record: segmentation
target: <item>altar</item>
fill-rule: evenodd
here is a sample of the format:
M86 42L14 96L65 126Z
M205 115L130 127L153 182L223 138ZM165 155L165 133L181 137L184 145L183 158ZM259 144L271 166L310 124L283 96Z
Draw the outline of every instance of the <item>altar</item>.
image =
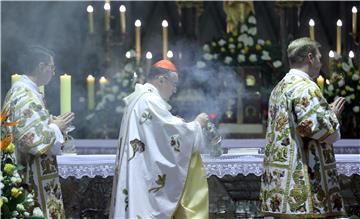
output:
M262 173L263 154L261 154L265 139L225 139L223 143L225 154L218 157L213 157L208 154L202 154L209 185L209 206L210 218L258 218L259 206L260 177ZM67 217L78 218L107 218L112 186L112 181L114 173L115 155L117 140L75 140L78 155L66 154L57 157ZM338 171L341 181L342 192L349 215L355 215L360 216L360 142L357 138L349 140L341 140L335 144L335 149Z

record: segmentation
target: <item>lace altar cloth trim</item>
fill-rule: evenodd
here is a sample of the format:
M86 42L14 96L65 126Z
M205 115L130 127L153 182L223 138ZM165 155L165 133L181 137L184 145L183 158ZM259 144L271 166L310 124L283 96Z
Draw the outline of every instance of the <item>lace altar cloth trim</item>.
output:
M100 176L104 178L114 175L115 157L117 155L62 155L57 157L58 165L59 169L59 173L62 178L67 178L71 176L79 179L83 177L88 177L93 178L96 176ZM259 177L262 173L263 155L255 154L225 154L219 157L212 157L204 153L202 156L207 175L208 176L214 175L220 177L227 175L235 176L239 174L247 175L250 174L254 174ZM360 175L360 155L356 154L336 154L337 168L339 174L350 176L354 174Z

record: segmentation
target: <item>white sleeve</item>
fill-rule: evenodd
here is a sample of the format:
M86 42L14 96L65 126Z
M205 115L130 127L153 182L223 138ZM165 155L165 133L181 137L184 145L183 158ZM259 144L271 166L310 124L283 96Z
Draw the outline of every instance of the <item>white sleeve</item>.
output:
M332 144L337 141L341 139L341 136L339 127L337 127L336 131L330 135L325 139L322 141L328 144Z
M54 155L61 155L62 151L61 150L62 144L64 143L64 139L63 135L60 130L58 126L56 124L52 123L50 123L49 126L54 132L55 134L55 138L56 138L54 143L52 147L51 148L51 153Z
M203 133L202 128L199 122L195 120L194 122L196 127L195 130L196 133L195 134L194 151L197 151L201 153L205 148L205 141Z

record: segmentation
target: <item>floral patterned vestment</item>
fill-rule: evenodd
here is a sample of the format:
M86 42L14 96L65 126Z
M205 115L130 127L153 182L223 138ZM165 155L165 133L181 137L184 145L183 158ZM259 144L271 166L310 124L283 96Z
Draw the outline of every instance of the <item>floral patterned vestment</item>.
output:
M264 163L264 173L262 177L260 198L262 202L261 210L263 215L284 218L310 218L329 217L345 215L343 201L341 195L334 153L332 145L322 141L335 132L339 126L336 116L330 108L317 85L311 80L307 74L292 68L289 73L280 81L271 93L269 104L269 121L267 129Z

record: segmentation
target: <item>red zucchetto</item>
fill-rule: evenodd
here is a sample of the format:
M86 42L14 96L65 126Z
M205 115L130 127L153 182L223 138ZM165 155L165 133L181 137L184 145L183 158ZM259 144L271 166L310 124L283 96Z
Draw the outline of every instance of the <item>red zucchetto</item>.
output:
M177 72L176 66L170 61L168 60L161 60L157 62L152 66L158 68L162 68L168 70L172 72Z

